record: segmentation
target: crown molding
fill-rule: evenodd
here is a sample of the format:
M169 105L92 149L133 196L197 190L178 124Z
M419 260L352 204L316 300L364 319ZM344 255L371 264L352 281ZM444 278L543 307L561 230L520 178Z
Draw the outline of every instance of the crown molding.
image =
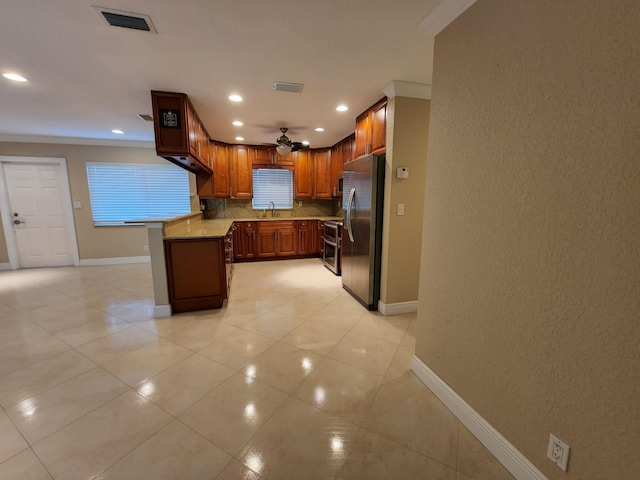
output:
M39 135L0 134L0 142L30 143L43 144L57 144L78 145L101 146L133 147L142 148L155 148L155 143L150 141L120 140L98 139L71 137L44 136Z
M419 26L428 34L432 36L436 36L457 18L476 2L476 0L442 0L419 22Z
M382 90L388 98L396 97L396 96L426 99L431 99L431 85L413 82L394 80Z

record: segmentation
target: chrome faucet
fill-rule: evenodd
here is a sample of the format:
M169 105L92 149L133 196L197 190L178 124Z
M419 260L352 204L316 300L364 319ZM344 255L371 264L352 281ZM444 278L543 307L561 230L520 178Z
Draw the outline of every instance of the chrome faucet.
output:
M271 211L271 217L273 218L275 215L275 205L273 201L270 201L268 205L268 206Z

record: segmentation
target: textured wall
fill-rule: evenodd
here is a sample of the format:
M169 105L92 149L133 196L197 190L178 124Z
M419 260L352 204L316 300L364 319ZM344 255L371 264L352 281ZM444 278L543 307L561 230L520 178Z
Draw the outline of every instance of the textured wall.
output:
M425 180L430 100L396 96L388 100L387 115L387 136L383 236L381 283L380 298L386 304L414 301L418 300L418 284L420 260L420 242L424 205ZM401 166L409 167L410 177L406 179L396 179L396 169ZM405 216L397 216L397 203L405 204Z
M204 218L260 218L272 215L262 209L254 210L250 199L205 199ZM286 218L312 216L341 216L342 212L339 200L318 200L306 199L303 201L294 201L294 207L290 210L279 210L277 212L281 218Z
M86 259L137 256L146 255L143 247L149 243L145 227L94 227L91 212L85 162L160 163L165 161L156 156L154 148L137 148L50 144L40 144L0 142L0 155L11 156L25 156L66 158L72 201L81 201L82 209L73 209L80 259ZM6 252L6 244L3 237L0 246L0 264L3 252ZM195 185L191 188L195 190Z
M436 38L421 273L417 355L551 479L640 479L640 182L640 3L635 0L608 2L597 0L480 0ZM545 458L550 431L573 447L567 475Z

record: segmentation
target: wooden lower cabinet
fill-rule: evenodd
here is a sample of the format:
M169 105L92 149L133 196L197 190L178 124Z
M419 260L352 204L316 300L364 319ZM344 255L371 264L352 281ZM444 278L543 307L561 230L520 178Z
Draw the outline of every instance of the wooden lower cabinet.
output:
M298 221L298 255L315 255L317 250L316 243L317 220L306 220L304 221Z
M263 258L285 257L297 255L297 249L298 247L296 221L266 221L262 222L258 222L257 247L257 258Z
M250 260L256 258L257 254L256 244L257 244L257 222L234 222L234 228L235 228L233 237L234 245L234 260Z
M316 226L317 226L316 231L316 253L321 257L323 257L324 243L323 239L324 235L324 221L318 220Z
M170 305L174 313L218 308L222 307L224 301L228 296L232 272L233 244L231 233L222 238L186 239L168 239L164 242Z
M242 221L234 223L234 261L238 262L277 259L313 257L322 256L322 238L323 222L315 220L273 220L271 221Z

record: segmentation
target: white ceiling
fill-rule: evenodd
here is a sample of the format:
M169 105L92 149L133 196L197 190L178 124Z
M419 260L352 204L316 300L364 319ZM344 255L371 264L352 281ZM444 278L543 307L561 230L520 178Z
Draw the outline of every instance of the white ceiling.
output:
M150 89L187 93L212 138L236 144L234 137L241 134L249 144L274 143L282 125L290 128L288 135L295 141L309 140L312 147L330 146L354 131L355 117L384 95L382 91L393 79L430 84L432 77L433 38L417 25L438 0L205 0L0 0L0 73L16 72L30 79L27 83L14 83L0 77L0 140L47 136L83 139L153 141L153 125L136 117L135 113L151 113ZM158 33L154 34L109 26L91 5L149 15ZM277 80L305 84L302 94L273 91L272 82ZM245 101L234 105L227 98L230 93L240 93ZM349 105L349 112L339 113L334 108L341 103ZM230 125L233 119L245 122L243 128ZM115 128L124 130L124 136L110 133ZM326 129L322 134L313 130L319 125Z

